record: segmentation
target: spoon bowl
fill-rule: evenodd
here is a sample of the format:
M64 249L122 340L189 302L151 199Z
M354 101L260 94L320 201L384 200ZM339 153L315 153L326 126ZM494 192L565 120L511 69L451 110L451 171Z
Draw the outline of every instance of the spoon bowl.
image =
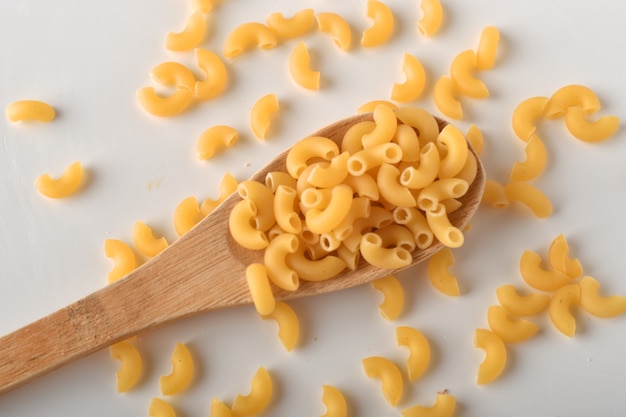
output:
M209 311L253 303L245 276L246 267L253 262L262 262L262 251L253 251L240 247L231 236L228 227L229 213L241 198L235 193L226 199L210 214L161 253L121 279L51 314L0 338L0 394L11 390L53 370L128 337L178 319ZM333 279L319 282L302 281L297 291L274 290L276 298L283 300L332 292L370 282L397 271L378 268L361 260L357 270L346 269ZM469 222L479 205L486 180L484 170L476 152L468 145L477 162L477 174L467 193L459 199L463 206L450 214L449 219L454 226L462 230ZM373 120L372 114L368 113L343 119L316 132L312 136L324 136L340 143L346 131L355 124L367 120ZM263 182L267 173L273 171L285 171L285 162L288 151L285 151L252 176L252 180ZM429 248L412 251L412 265L425 261L444 246L435 241ZM440 130L448 124L444 121L437 119Z

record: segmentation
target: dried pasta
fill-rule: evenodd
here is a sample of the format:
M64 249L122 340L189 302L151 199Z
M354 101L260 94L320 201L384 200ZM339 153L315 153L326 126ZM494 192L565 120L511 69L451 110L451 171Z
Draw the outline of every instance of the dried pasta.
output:
M559 331L569 337L573 337L576 329L576 320L570 309L580 304L581 300L581 287L577 284L567 284L555 290L550 299L548 306L548 312L551 321Z
M390 321L394 320L399 316L403 309L404 303L404 290L402 285L396 277L392 275L388 275L388 276L378 279L372 282L372 286L383 294L384 300L379 306L379 311L384 318Z
M271 377L269 373L265 368L260 366L252 378L251 385L251 389L249 395L238 395L233 402L232 409L233 416L238 417L244 417L258 414L267 408L271 401L273 392L273 386Z
M216 125L208 128L199 136L196 142L196 151L199 159L204 160L210 159L216 154L225 148L231 147L237 143L239 136L237 130L232 127L223 125Z
M303 42L299 42L294 48L289 58L289 71L292 78L297 84L304 88L311 90L318 90L320 87L320 72L312 70L309 65L310 61L310 56L306 44Z
M539 218L545 218L551 216L553 209L552 204L548 197L537 188L525 182L517 181L510 181L505 187L505 191L507 196L510 201L519 202L531 209L534 215Z
M205 36L206 30L206 14L200 9L195 9L187 20L184 30L180 32L169 32L166 38L166 49L171 51L182 52L192 50L202 42Z
M148 411L150 417L177 417L176 413L173 407L166 401L156 397L151 400Z
M431 354L431 350L430 345L426 337L418 330L414 328L406 326L400 326L396 328L396 342L398 346L403 346L409 348L409 355L407 362L408 377L411 382L415 381L424 374L427 369L430 362Z
M451 250L447 248L443 248L434 254L428 262L427 274L432 285L440 292L449 296L460 296L460 291L456 277L448 270L454 263L454 258Z
M525 250L520 259L520 271L523 278L526 283L533 288L542 291L554 291L570 283L572 279L564 273L554 270L547 270L542 268L541 265L542 260L540 255L530 250Z
M106 256L112 259L116 263L108 275L108 283L110 284L120 279L136 268L136 259L133 250L125 243L116 239L106 239L104 242L104 251Z
M485 186L481 201L495 208L505 208L510 205L510 201L505 189L503 185L493 180L488 180L485 182Z
M488 308L487 318L491 331L501 338L504 343L515 343L524 341L534 336L540 328L536 324L530 321L522 319L512 319L508 317L508 313L504 307L496 305L493 305Z
M307 8L309 9L302 9L289 18L286 18L279 12L272 13L266 20L267 26L276 34L279 39L289 39L299 37L304 35L312 29L315 22L315 15L313 9Z
M477 63L476 53L471 50L465 50L458 54L453 60L450 67L450 76L456 89L461 93L469 97L481 99L489 96L489 92L484 82L473 75L473 72L476 67Z
M266 139L270 130L270 129L274 115L279 111L279 103L275 94L267 94L256 101L253 106L250 113L250 126L255 136L259 139Z
M581 295L580 300L580 304L585 311L596 317L607 318L615 317L626 312L626 297L619 295L603 296L598 294L600 286L599 282L590 276L584 276L579 283Z
M348 410L347 403L344 396L341 391L334 387L330 385L323 385L322 401L326 408L326 413L321 416L324 417L346 417Z
M11 103L6 109L6 115L9 121L14 122L19 122L36 121L48 123L54 120L56 116L56 111L50 104L36 100L22 100Z
M74 194L80 189L83 182L84 170L80 161L76 161L67 166L59 178L53 178L48 174L43 174L37 177L35 181L35 186L39 193L49 198L65 198Z
M255 47L266 50L276 47L278 41L275 32L263 24L256 22L249 22L238 25L230 32L225 42L224 49L224 56L228 58L233 58Z
M200 210L203 216L205 216L215 209L218 205L230 195L236 191L238 184L236 179L230 173L226 173L222 178L219 185L219 196L216 200L209 198L205 199L201 205Z
M444 12L440 0L421 0L420 5L422 16L418 23L417 27L419 32L422 36L429 37L435 35L440 29L443 22Z
M389 405L393 407L397 406L402 396L403 390L403 380L402 375L397 365L389 359L378 356L371 356L362 360L363 369L368 377L380 380L381 384L381 389L384 396Z
M594 92L589 88L585 86L575 84L571 84L560 88L550 97L545 109L544 115L549 119L555 119L564 116L568 109L578 107L582 108L585 114L591 114L597 112L601 107L600 101Z
M522 162L515 162L511 170L510 177L511 181L528 181L537 177L543 172L547 161L547 151L543 142L535 133L528 140L525 149L526 159Z
M593 143L603 141L613 136L617 131L620 125L620 121L619 117L611 115L607 116L603 116L594 121L588 120L582 107L571 107L567 109L564 118L565 124L569 132L576 138L582 141Z
M128 341L120 341L110 346L109 351L112 358L120 361L120 367L116 373L117 387L117 391L121 393L129 391L140 381L142 375L143 363L141 355L135 346Z
M406 80L402 83L394 83L391 93L391 99L395 101L404 102L408 102L417 99L422 93L426 84L426 74L422 63L413 55L409 53L405 53L403 57L402 68Z
M481 32L479 43L476 52L476 68L480 70L488 70L492 69L495 63L497 49L500 38L500 34L497 28L490 26L485 26Z
M331 34L334 44L342 50L346 51L350 49L352 32L350 25L344 18L337 14L329 12L325 12L315 15L319 31L322 32Z
M453 395L446 393L438 393L435 400L435 404L429 407L425 406L417 405L402 410L402 417L452 417L456 406L456 399Z
M173 217L174 228L179 237L184 234L197 224L203 217L198 203L195 197L191 196L182 200L175 209Z
M361 43L362 47L376 47L388 41L392 35L394 30L394 15L386 4L377 0L368 0L367 5L367 16L373 20L373 24L363 32Z
M559 234L551 243L548 252L548 256L550 264L554 269L567 275L573 279L577 278L582 275L583 271L582 266L579 260L575 258L571 258L569 255L569 246L563 234Z
M300 332L300 327L298 317L292 308L287 304L281 301L275 301L275 307L271 313L262 316L263 319L272 319L276 321L279 327L279 331L278 336L285 350L290 351L295 347L298 341Z
M156 116L163 117L170 117L180 114L190 106L194 99L195 78L189 69L180 63L172 62L165 62L154 67L150 74L154 81L165 86L175 86L177 90L169 96L165 97L158 95L154 87L143 87L137 91L137 98L143 109Z
M546 111L546 107L549 101L547 97L539 96L526 99L519 103L513 112L512 119L512 126L515 133L522 141L527 142L536 133L536 120L542 117Z
M232 410L221 401L217 398L213 398L210 409L210 417L233 417Z
M550 298L547 294L535 293L531 293L524 295L520 295L516 290L515 285L502 285L496 289L497 298L501 306L508 312L514 316L518 316L518 317L535 315L545 310L548 305Z
M153 234L152 228L140 221L136 221L133 227L132 234L133 242L138 251L142 254L149 257L154 257L168 246L168 243L165 237L156 238Z
M208 50L196 47L195 52L197 65L203 72L205 76L205 80L196 80L194 87L194 97L199 100L206 100L214 98L218 96L224 92L228 85L228 72L223 62L218 55Z
M193 358L190 352L185 344L179 342L176 345L171 358L173 369L170 374L161 376L159 379L161 393L166 396L177 394L187 389L193 380L195 366Z
M485 359L479 366L477 377L477 384L481 385L490 383L497 379L505 369L507 358L507 352L506 347L501 338L491 331L484 329L475 329L474 345L478 348L483 349L485 353Z
M435 104L438 110L446 116L455 119L463 119L463 114L462 107L460 101L456 98L455 85L451 78L442 75L435 83L433 94Z

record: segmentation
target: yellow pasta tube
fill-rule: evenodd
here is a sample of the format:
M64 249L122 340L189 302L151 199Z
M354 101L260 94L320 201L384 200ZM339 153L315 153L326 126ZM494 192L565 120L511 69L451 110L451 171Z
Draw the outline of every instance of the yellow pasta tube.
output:
M542 140L534 133L527 142L525 149L526 158L524 162L515 162L511 170L510 177L511 181L528 181L537 177L542 173L545 167L547 159L547 152Z
M382 105L375 108L372 115L376 126L373 131L364 134L361 140L364 149L370 148L374 146L389 143L393 138L397 128L397 119L393 110L387 106Z
M270 374L265 368L260 366L251 380L251 392L247 395L237 395L233 402L232 411L234 417L244 417L254 415L259 413L266 409L272 398L273 390L273 386Z
M569 284L556 289L549 300L548 311L550 320L559 331L569 337L574 337L576 326L576 322L575 318L571 312L571 308L580 304L581 298L581 287L577 284Z
M289 151L286 158L286 168L289 174L294 178L299 178L302 173L307 167L310 159L318 157L330 161L339 154L339 149L337 144L333 141L325 137L317 136L312 136L298 141Z
M141 378L142 375L143 363L141 355L135 346L128 341L120 341L110 346L109 351L112 358L120 361L120 367L116 374L117 386L117 390L119 393L126 392L134 388Z
M438 110L446 116L455 119L463 119L463 114L462 107L460 102L456 97L456 90L455 85L451 78L442 75L436 82L434 87L433 96L435 104Z
M312 29L315 22L315 18L314 9L309 8L300 10L291 17L286 19L281 12L277 12L270 14L266 21L268 27L281 39L290 39L305 35L307 33Z
M148 412L150 417L177 417L176 413L173 407L169 403L164 400L154 397L149 404L149 408Z
M253 201L256 208L257 208L257 212L254 218L254 224L257 230L266 231L270 229L275 224L276 220L274 210L274 195L268 187L258 181L248 180L238 184L237 191L241 198Z
M273 202L276 221L283 231L290 233L299 234L302 228L302 222L298 214L295 210L295 203L297 196L296 190L291 187L283 185L279 185L275 192Z
M236 191L238 183L236 179L230 173L226 173L222 178L220 182L219 189L219 197L216 201L210 198L205 199L201 205L200 209L203 216L205 216L215 209L219 204L229 196Z
M510 205L510 201L504 186L497 182L492 180L488 180L485 182L485 186L481 202L485 203L495 208L505 208Z
M470 144L476 153L476 154L481 155L483 150L484 144L484 140L483 135L479 128L475 124L471 124L465 136L467 140Z
M371 356L362 360L362 364L367 377L379 379L381 383L381 388L386 401L394 408L399 402L402 396L403 390L403 380L402 375L397 365L390 360L386 358L378 356Z
M219 125L215 125L205 130L198 138L196 142L196 151L199 159L206 160L211 158L222 149L233 146L239 140L238 132L233 128L229 126Z
M139 252L148 257L154 257L168 246L168 243L165 237L158 238L154 237L152 229L144 223L140 221L136 221L133 227L132 234L133 243Z
M480 70L488 70L492 69L495 63L496 54L500 36L498 29L492 26L485 26L481 32L479 43L476 52L476 68Z
M429 112L419 107L407 106L395 110L396 116L401 122L410 126L416 129L418 134L419 139L422 147L429 142L435 142L440 132L438 123L434 116Z
M546 270L541 267L542 260L540 255L530 250L525 250L520 259L520 271L523 278L526 283L533 288L542 291L554 291L570 283L572 279L564 273L554 270Z
M524 341L534 336L539 329L537 325L531 321L520 319L513 319L509 318L507 312L502 306L493 305L488 308L487 318L491 331L501 338L504 343L515 343Z
M549 217L552 213L552 204L547 196L534 186L525 182L515 181L510 181L505 187L506 194L509 200L521 203L530 208L534 215L539 218L544 218Z
M315 282L327 280L332 278L339 274L346 267L346 263L339 257L332 255L326 255L318 259L313 260L305 257L306 246L301 242L296 251L287 255L286 260L287 266L296 272L299 278L308 281L315 281Z
M436 238L444 245L451 248L454 248L462 246L464 239L463 233L457 228L451 224L448 218L446 210L444 205L438 204L437 208L434 210L426 212L426 218L431 229Z
M430 246L434 240L434 236L423 213L414 207L402 208L404 207L399 207L395 209L394 208L393 217L396 223L404 225L410 230L414 237L416 245L419 249L424 249Z
M167 97L162 97L158 95L153 87L144 87L137 91L137 98L142 108L153 115L161 117L168 117L177 115L181 113L189 107L193 100L194 93L190 90L180 87L171 95Z
M256 137L261 140L266 138L269 132L274 115L279 111L279 103L277 97L273 94L267 94L255 102L252 107L250 114L250 124L253 132Z
M239 202L234 206L229 215L229 229L232 236L239 245L252 250L258 250L266 248L269 244L269 240L263 232L254 228L251 224L257 213L257 208L254 202L246 199Z
M136 268L136 262L135 255L132 249L125 243L119 240L113 239L106 239L104 242L104 250L106 256L114 260L115 264L113 269L108 273L108 283L110 284L118 280Z
M320 86L320 72L312 70L310 67L310 56L306 45L304 42L300 42L295 46L290 55L289 60L289 71L292 79L299 85L304 88L311 90L319 90Z
M173 217L174 227L178 235L181 236L184 234L197 224L203 217L198 203L195 197L191 196L182 200L175 209Z
M427 369L430 362L431 352L430 344L422 332L414 328L406 326L400 326L396 328L396 342L398 346L403 346L409 348L409 356L407 360L407 367L409 380L413 382L423 375Z
M409 251L401 247L388 248L382 247L382 238L375 233L371 232L362 235L360 243L360 251L363 258L369 263L380 268L387 269L396 269L409 266L412 260L412 257Z
M323 385L322 388L323 391L322 396L322 401L326 408L326 413L321 416L323 417L347 417L347 404L345 398L341 392L336 388L332 386L328 385Z
M352 31L350 26L344 18L334 13L328 12L324 12L316 15L317 22L319 31L322 32L331 34L334 44L344 51L349 50L351 42L351 35Z
M579 283L581 294L580 303L584 310L596 317L607 318L615 317L626 312L626 297L620 295L602 296L598 294L600 283L590 276L584 276Z
M428 262L427 273L430 281L434 288L445 295L452 296L460 296L460 291L456 276L450 272L450 267L455 263L452 251L448 248L443 248L434 254Z
M501 338L491 331L484 329L475 329L474 345L478 348L485 350L485 359L479 366L477 378L477 384L481 385L491 383L500 376L506 366L507 356L506 348Z
M477 60L475 52L471 50L465 50L458 54L453 60L450 67L450 76L459 92L469 97L480 99L489 97L489 92L484 82L473 75L473 72L476 67L476 60Z
M218 55L208 50L200 48L195 48L195 54L198 67L204 72L205 80L196 80L194 87L194 94L196 99L202 100L206 100L214 98L220 95L228 87L228 72L223 62Z
M409 189L400 183L401 172L393 164L382 164L379 168L377 178L377 182L381 196L387 201L395 206L406 207L410 207L415 206L416 202L415 198Z
M421 145L415 129L408 125L404 124L398 124L396 132L392 141L398 144L402 151L402 161L407 162L418 162L420 158Z
M404 290L398 279L392 275L388 275L388 276L378 279L372 282L372 286L383 294L384 300L379 306L379 310L381 314L386 320L393 321L399 316L402 311L404 304Z
M261 315L262 319L272 319L276 321L279 327L278 336L284 348L288 351L293 350L299 338L299 329L300 329L298 317L292 308L287 304L281 301L276 301L274 310L270 313L266 315Z
M348 161L348 173L354 176L358 176L362 175L372 168L376 168L385 163L394 164L400 161L402 156L402 151L398 144L392 143L382 143L384 144L375 145L351 155Z
M422 189L433 183L439 174L441 162L440 158L440 154L433 142L428 143L420 150L419 163L418 167L410 166L406 167L402 172L400 178L400 183L405 186L412 189Z
M349 175L344 179L343 184L345 184L352 188L356 195L363 198L366 198L372 201L378 201L380 197L380 193L375 179L371 175L367 174L357 176Z
M221 401L217 398L213 398L210 409L210 417L233 417L232 410Z
M191 50L197 46L203 41L206 31L206 15L201 9L195 9L187 20L184 30L180 32L169 32L166 38L166 49L171 51L182 52Z
M290 268L287 262L287 256L296 252L299 245L299 241L296 235L287 233L283 233L274 238L267 247L264 253L264 263L266 267L268 275L272 282L279 287L288 291L295 291L299 286L299 278L297 272Z
M175 347L171 360L173 368L172 372L168 375L164 375L160 377L159 382L162 395L174 395L186 390L192 381L194 373L194 362L191 354L187 347L182 343L179 342Z
M295 189L296 187L296 179L287 173L280 171L269 172L266 176L265 181L266 186L275 194L280 185Z
M429 407L418 405L402 410L402 417L452 417L456 406L456 398L450 394L446 393L438 393L434 405Z
M422 12L422 16L417 25L418 30L421 35L427 37L433 36L440 30L443 20L444 12L440 0L421 0L420 7Z
M35 181L35 186L39 193L49 198L66 198L76 193L81 187L83 176L83 168L80 161L76 161L67 166L60 177L55 179L48 174L43 174L37 177Z
M275 301L269 280L266 268L263 264L253 263L246 268L246 279L256 311L260 315L266 315L271 313L275 307Z
M419 59L413 55L406 52L403 57L402 69L406 80L402 83L395 83L392 88L391 95L392 100L400 102L408 102L416 99L423 93L426 83L426 74L423 66Z
M496 289L496 295L500 304L506 311L515 316L519 317L536 315L546 309L548 305L550 297L546 294L536 293L530 293L526 295L520 295L516 290L514 285L502 285Z
M257 47L261 49L270 49L275 47L278 42L276 35L269 27L257 22L246 22L234 28L229 34L225 42L224 49L224 56L228 58L233 58L252 48Z
M313 233L326 233L330 232L338 226L348 214L352 206L353 198L352 189L346 185L341 184L332 188L331 198L327 206L323 209L310 209L305 216L305 220L308 227Z
M363 32L361 43L362 47L375 47L387 42L393 33L394 27L394 15L386 4L377 0L368 0L367 5L367 17L373 20L373 24Z
M385 100L372 100L365 103L358 108L357 111L358 114L370 113L374 111L375 107L379 105L383 105L388 107L394 110L398 110L399 107L395 104L389 101Z
M554 269L567 275L573 279L578 278L583 272L582 266L579 260L575 258L571 258L569 255L569 246L563 234L561 234L552 241L548 251L548 257L550 264Z
M11 103L6 109L6 115L9 121L14 122L37 121L47 123L55 119L56 115L55 109L47 103L35 100L22 100Z
M448 178L453 177L458 174L466 163L469 151L465 137L459 129L449 123L440 133L437 139L437 145L444 148L447 152L441 161L439 169L439 178Z
M538 96L526 99L517 105L513 112L512 119L512 126L515 133L522 141L527 142L536 133L536 120L543 116L549 101L547 97Z
M578 107L582 108L585 114L591 114L597 112L601 107L600 101L594 92L586 86L572 84L559 88L550 98L545 110L545 116L549 119L555 119L564 116L566 112L569 108Z
M576 138L582 141L593 143L603 141L613 136L620 126L620 121L619 117L610 115L601 117L594 121L591 121L586 118L583 107L569 107L565 114L565 124L569 132Z
M348 175L347 163L350 156L349 152L343 152L332 159L329 164L323 163L319 163L315 165L307 177L307 182L315 187L326 188L330 188L338 185L346 179Z
M466 194L466 193L469 188L469 184L464 180L456 178L445 178L443 179L437 180L422 189L417 198L417 206L424 211L428 211L436 209L438 204L445 200L459 198Z

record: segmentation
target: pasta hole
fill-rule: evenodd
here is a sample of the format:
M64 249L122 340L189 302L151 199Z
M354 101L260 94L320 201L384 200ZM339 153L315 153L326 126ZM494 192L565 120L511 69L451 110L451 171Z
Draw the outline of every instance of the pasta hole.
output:
M467 183L463 182L454 185L452 191L453 195L457 197L459 197L463 195L467 192L468 188L468 187Z
M403 170L400 176L400 182L402 185L407 186L412 181L413 175L413 170L414 169L408 168L404 170Z
M363 238L366 243L376 246L381 246L382 244L382 238L376 234L374 233L368 233L363 236Z
M347 167L350 174L354 176L359 176L365 173L366 169L366 165L365 162L358 158L352 157L348 160L348 162Z
M319 238L319 236L309 230L303 230L300 235L301 239L308 244L314 244L318 242Z
M451 228L447 233L448 239L452 246L455 247L462 245L464 239L463 235L461 231L455 228Z
M292 228L296 230L301 227L301 222L299 217L294 213L293 213L289 216L288 221L288 223Z
M401 159L402 155L401 149L398 147L394 146L390 146L385 149L385 150L384 154L386 159L390 162L397 162Z
M245 184L240 184L237 188L238 194L239 194L241 198L246 199L250 196L249 195L247 187L246 188Z
M437 205L437 201L435 200L431 197L425 196L421 196L418 200L418 204L421 209L425 211L434 211Z
M317 190L311 189L307 189L302 192L301 197L301 201L304 206L310 208L315 207L319 205L321 201L321 194Z
M419 233L416 237L416 243L418 248L423 249L424 249L431 245L431 244L433 240L433 236L432 234L424 233Z
M404 262L411 262L412 257L409 251L405 249L401 248L396 248L395 253L398 259Z
M409 211L404 208L400 207L395 210L393 214L395 222L400 224L404 224L408 223L411 217Z

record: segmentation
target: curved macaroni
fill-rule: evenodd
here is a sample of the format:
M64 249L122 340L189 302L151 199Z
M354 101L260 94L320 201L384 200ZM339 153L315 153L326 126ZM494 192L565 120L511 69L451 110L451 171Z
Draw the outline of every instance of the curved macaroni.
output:
M333 278L346 268L346 263L339 257L332 255L326 255L316 259L308 259L305 255L306 248L302 241L297 250L292 254L288 254L286 258L286 262L289 267L297 273L299 278L306 281L322 281Z
M108 273L108 283L110 284L120 279L136 268L136 261L134 252L127 244L119 240L113 239L106 239L104 242L104 251L106 256L115 262L114 268Z
M166 396L178 394L188 388L188 387L192 381L194 373L194 362L191 354L185 344L179 342L176 345L171 358L173 369L169 375L164 375L159 378L160 389L162 394Z
M392 140L399 145L402 151L402 162L418 162L420 158L421 145L415 129L407 124L399 124L397 128L396 132Z
M444 294L450 296L460 296L460 291L456 276L449 271L450 267L455 263L452 251L448 248L443 248L434 254L428 262L427 274L431 283L435 289Z
M430 344L424 335L418 330L414 328L406 326L401 326L396 328L396 342L398 346L403 346L409 348L409 356L407 360L408 377L411 382L415 381L424 374L430 362L431 352Z
M426 219L435 237L444 245L451 248L454 248L462 246L464 239L463 233L457 228L451 224L448 218L446 209L443 204L438 204L436 209L426 212Z
M529 339L535 335L540 328L534 323L530 321L522 319L512 319L508 317L508 313L503 306L493 305L488 308L487 318L491 331L501 338L504 343L515 343L524 341Z
M375 107L372 116L376 125L375 126L374 130L363 135L361 140L363 148L366 149L378 145L390 143L393 138L397 128L397 119L393 109L384 105Z
M369 263L380 268L387 269L396 269L405 267L410 265L412 258L411 253L407 250L401 247L388 248L382 247L382 238L375 233L370 232L362 235L360 243L360 252L363 258Z
M168 32L166 39L166 49L172 51L181 52L188 51L194 48L202 42L205 36L206 30L206 13L199 9L195 9L187 20L184 30L181 32Z
M484 329L475 329L474 345L478 348L485 350L485 359L479 366L477 378L477 384L481 385L491 383L500 376L506 366L507 356L506 348L501 338L491 331Z
M440 132L438 123L434 116L430 112L418 107L409 106L396 109L395 112L397 117L401 122L410 126L416 128L421 145L424 146L429 142L435 142Z
M430 407L422 406L418 405L402 410L402 417L452 417L456 406L456 398L450 394L444 393L438 393L434 405Z
M424 215L421 211L413 207L407 208L399 207L394 209L393 216L395 222L403 225L409 229L412 234L413 234L416 246L420 249L424 249L430 246L434 239L434 235L432 232Z
M512 119L512 127L515 133L522 141L527 142L536 133L536 120L542 117L544 114L549 101L547 97L539 96L526 99L519 103L513 112Z
M348 152L343 152L335 157L327 165L326 163L316 164L307 177L307 182L311 185L322 188L331 188L343 182L348 176L347 162L350 156Z
M306 45L304 42L300 42L295 46L290 55L289 60L289 71L292 78L297 84L304 88L312 90L319 90L320 86L320 72L312 70L309 65L310 63L310 56Z
M266 231L270 229L275 224L276 220L274 210L274 195L268 187L258 181L248 180L238 184L237 191L241 198L251 200L254 204L257 210L253 223L257 230Z
M388 202L395 206L404 207L410 207L415 206L416 202L415 198L410 189L401 184L400 179L401 173L395 165L383 163L379 168L377 178L377 182L381 196Z
M583 309L595 317L608 318L615 317L626 312L626 297L620 295L604 296L599 295L598 292L600 285L598 281L589 276L584 276L579 283L581 293L580 302Z
M481 32L479 43L476 52L476 68L480 70L488 70L492 69L495 63L496 54L500 36L498 29L492 26L485 26Z
M536 134L532 134L527 143L525 149L526 158L524 162L515 162L511 170L510 177L511 181L528 181L537 177L542 173L545 167L547 159L547 151L543 142Z
M480 156L482 153L484 145L484 140L483 135L479 128L475 124L471 124L465 136L467 140L470 144L476 153Z
M394 320L400 315L404 306L404 290L398 279L392 275L388 275L388 276L378 279L372 282L373 288L382 292L384 298L383 302L379 305L379 310L384 319L391 321Z
M221 401L217 398L213 398L210 409L210 417L233 417L232 410Z
M314 9L303 9L297 12L291 18L286 18L279 12L272 13L266 20L267 26L281 39L290 39L305 35L307 33L313 28L315 21Z
M530 208L533 213L536 217L543 218L549 217L552 213L553 209L552 204L547 196L534 186L525 182L515 181L510 181L505 187L505 191L507 196L510 201L518 202L523 204Z
M56 116L56 111L52 106L45 102L34 100L22 100L11 103L6 109L6 117L12 122L37 121L47 123L53 121Z
M351 155L348 161L348 173L354 176L359 176L364 174L370 169L378 167L385 163L394 164L400 161L402 157L402 150L396 143L384 143L383 144L375 145Z
M402 102L408 102L416 99L423 93L426 83L426 74L422 63L413 55L405 52L403 57L402 70L405 76L405 81L402 83L395 83L392 88L391 95L391 100Z
M120 341L110 346L109 351L112 358L120 361L120 367L116 374L117 386L117 391L120 393L129 391L138 383L142 375L143 363L141 355L135 346L128 341Z
M273 204L276 221L283 231L289 233L298 234L302 229L302 221L295 209L295 203L297 198L297 194L294 188L284 185L279 185L274 193Z
M510 201L505 190L504 186L497 182L492 180L488 180L485 182L485 186L481 201L495 208L505 208L510 205Z
M299 178L303 171L307 168L309 159L318 157L330 161L339 154L339 149L337 144L333 141L325 137L317 136L312 136L298 141L289 151L286 158L286 168L289 174L294 178Z
M592 122L586 118L583 107L572 107L567 109L564 119L568 131L576 138L582 141L593 143L603 141L613 136L620 126L620 118L616 116L603 116Z
M386 358L378 356L371 356L362 360L362 364L367 377L379 379L381 382L381 389L386 400L394 408L399 402L402 396L403 390L403 380L402 375L397 365L390 360Z
M189 69L180 63L172 62L165 62L158 65L151 70L150 74L154 81L165 86L175 86L177 90L169 96L163 97L158 95L153 87L144 87L137 91L137 98L141 106L147 111L155 116L164 117L168 117L178 115L189 107L193 100L195 84L195 78Z
M575 318L570 311L572 307L579 305L581 301L581 287L577 284L569 284L556 289L549 300L548 311L550 320L559 331L569 337L574 337L576 326L576 322Z
M394 27L394 15L386 4L377 0L368 0L367 5L367 17L373 20L373 24L367 29L363 33L361 40L361 45L364 47L375 47L387 42L393 33Z
M200 207L195 197L191 196L182 200L175 209L173 217L174 227L178 235L181 236L191 229L194 226L204 217L201 212Z
M254 103L250 113L250 123L252 131L258 139L265 139L267 136L271 126L272 119L279 110L279 103L275 94L267 94Z
M215 125L205 130L198 138L196 142L196 151L199 159L206 160L211 158L222 149L233 146L237 142L239 137L237 130L229 126L219 125Z
M496 296L501 306L508 312L514 316L522 317L535 315L545 310L548 305L550 298L548 295L539 293L530 293L526 295L519 295L514 285L502 285L496 289Z
M264 315L271 314L275 307L275 301L268 276L266 268L263 264L253 263L246 268L246 279L256 311L260 315Z
M533 288L542 291L554 291L570 283L572 279L564 273L554 270L546 270L541 267L542 260L540 255L530 250L525 250L520 259L520 271L523 278L526 283Z
M322 396L322 401L326 408L326 413L321 416L323 417L347 417L347 404L345 398L341 392L336 388L332 386L328 385L323 385L322 388L323 391Z
M132 239L135 246L140 253L148 257L154 257L162 251L169 245L165 237L155 238L152 229L144 223L138 220L134 225L132 231Z
M237 181L230 173L226 173L222 178L220 182L219 189L219 198L215 200L208 198L204 200L200 207L200 210L203 216L205 216L215 209L218 205L230 195L236 191L238 185Z
M417 190L422 189L433 183L439 174L441 162L439 150L434 143L430 142L421 148L419 156L419 167L409 166L402 171L400 178L400 183L409 188Z
M436 82L434 87L433 96L435 104L438 110L446 116L455 119L463 119L463 114L462 107L460 102L456 97L456 92L455 85L451 78L442 75Z
M397 105L388 101L384 100L372 100L362 105L357 109L357 113L361 114L373 112L375 108L379 105L383 105L388 107L395 111L395 110L399 109ZM363 121L359 123L364 123Z
M204 73L206 79L196 81L194 87L194 95L197 100L206 100L214 98L218 96L225 90L228 85L228 72L223 62L218 55L208 50L196 47L195 52L197 65Z
M155 397L151 401L149 405L149 417L176 417L176 412L170 404L164 400Z
M234 206L229 215L229 229L232 236L238 244L248 249L257 250L264 249L269 245L269 241L265 233L253 227L251 223L257 214L257 208L254 202L246 199L240 201Z
M257 47L264 50L274 48L278 42L276 35L271 29L261 23L253 22L247 22L235 27L229 34L225 42L224 49L224 56L228 58L233 58L252 48Z
M423 15L419 21L417 27L419 32L422 36L429 37L435 35L440 30L443 20L444 12L440 0L421 0L420 7Z
M37 177L34 184L39 193L49 198L65 198L74 194L80 189L83 178L83 168L80 161L76 161L67 166L60 177L54 180L49 174L43 174Z
M328 12L324 12L316 15L316 18L319 31L331 34L334 44L344 51L349 50L351 42L352 31L350 26L344 18L334 13Z
M549 119L555 119L564 115L569 108L576 107L582 108L585 114L591 114L597 112L601 107L600 101L594 92L586 86L572 84L559 88L549 99L544 114Z
M315 208L308 210L304 218L308 227L312 232L321 234L330 232L341 224L342 220L347 216L352 206L353 198L352 189L344 184L340 184L332 188L330 200L327 206L322 209Z
M215 6L219 5L222 1L223 0L193 0L192 3L192 7L194 10L197 9L201 10L202 12L207 13L211 12Z
M266 409L272 398L273 390L273 386L270 374L265 368L260 366L251 380L251 392L247 395L237 395L232 406L232 415L238 417L244 417L254 415L259 413Z
M554 269L567 275L573 279L577 278L582 275L583 271L580 261L576 258L571 258L569 255L569 246L563 234L559 234L551 243L548 252L548 256L550 264Z
M422 189L417 198L417 206L423 210L428 211L436 209L438 204L449 199L455 199L463 196L469 188L467 181L457 178L445 178L443 179L436 180Z
M293 350L299 339L300 327L298 317L292 308L287 304L281 301L276 301L274 310L270 313L262 316L262 319L272 319L276 321L279 327L278 336L285 350L289 351Z
M287 256L296 252L299 245L299 241L296 235L287 233L283 233L275 237L269 244L264 253L264 262L270 280L279 287L288 291L295 291L299 286L299 278L297 272L290 268L287 262Z
M275 194L279 186L284 186L289 188L296 189L297 180L287 173L282 171L272 171L267 174L265 178L265 183L268 188Z
M459 92L470 97L480 99L489 97L489 92L484 82L473 75L477 60L475 52L471 50L465 50L458 54L453 60L450 67L450 76Z

